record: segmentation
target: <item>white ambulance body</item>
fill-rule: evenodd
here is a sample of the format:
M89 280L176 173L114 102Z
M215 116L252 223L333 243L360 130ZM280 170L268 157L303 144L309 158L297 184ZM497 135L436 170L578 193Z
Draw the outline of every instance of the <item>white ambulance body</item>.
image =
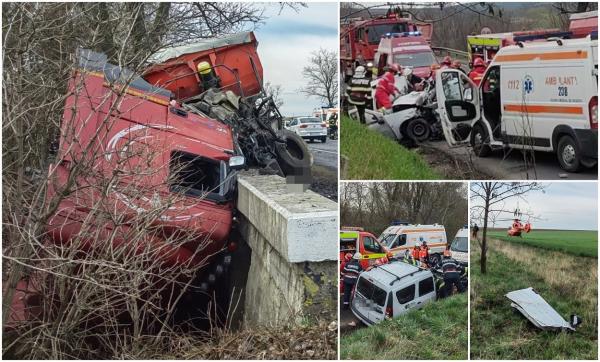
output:
M410 252L415 245L421 245L424 240L430 248L430 255L434 261L438 261L447 245L447 239L444 225L435 224L431 225L409 224L400 224L398 225L392 225L385 229L378 239L385 246L396 256L398 255L403 256L406 251Z
M598 121L597 117L598 61L597 39L588 38L565 40L556 39L542 42L520 43L500 49L486 71L479 88L466 76L455 70L439 70L436 77L437 109L446 139L451 146L469 142L478 156L486 157L492 149L506 147L529 150L555 152L562 168L570 172L577 172L583 167L593 167L597 162L597 137Z
M469 229L465 226L457 231L455 237L451 243L450 248L451 257L457 261L464 264L468 264L469 260L468 246L469 240Z

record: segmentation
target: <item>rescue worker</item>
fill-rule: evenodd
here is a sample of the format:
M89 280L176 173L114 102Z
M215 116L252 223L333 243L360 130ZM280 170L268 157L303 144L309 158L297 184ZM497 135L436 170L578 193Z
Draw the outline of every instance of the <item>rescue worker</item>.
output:
M368 81L372 81L374 77L374 66L372 62L368 62L366 65L365 79L366 78L370 80Z
M464 291L462 286L460 283L460 266L455 260L448 256L444 256L441 265L442 272L443 274L444 286L442 294L442 297L447 297L451 295L454 287L455 285L459 293Z
M371 80L365 77L365 68L362 66L358 66L355 71L346 90L348 98L348 103L354 105L358 112L360 123L365 125L365 111L366 103L372 101L371 94L370 81Z
M486 67L485 63L482 58L477 57L474 61L473 64L473 68L469 73L468 75L471 80L478 86L480 85L482 79L487 67Z
M348 263L352 258L352 254L350 253L345 253L344 256L344 258L340 264L340 272L343 273L344 268L347 262Z
M435 82L436 73L439 68L440 70L440 65L438 64L432 64L430 67L430 80L434 82Z
M467 73L462 69L462 65L460 61L458 60L454 60L451 65L451 68L456 69L460 71L465 74Z
M473 238L477 239L477 237L479 229L478 225L475 223L472 228L472 234Z
M350 300L351 294L353 289L356 284L359 275L363 270L360 261L362 255L358 252L354 254L352 259L345 264L343 272L344 293L343 300L343 309L349 309L350 305Z
M443 69L450 68L452 64L452 58L449 56L445 56L442 61L441 64L441 69Z
M211 66L209 62L203 61L197 64L197 71L201 81L201 86L203 90L207 90L211 88L216 88L220 87L220 78L216 75Z
M416 266L419 266L420 256L420 249L418 245L415 245L412 250L411 257L412 255L413 262L414 262Z
M451 257L450 247L449 243L444 250L443 255L445 257Z
M377 109L384 113L390 111L392 107L392 98L396 93L394 73L390 72L386 72L383 77L379 81L375 93L375 97Z
M405 77L407 81L408 89L409 92L414 91L419 91L423 90L424 86L423 82L424 82L423 78L419 77L413 73L413 69L408 67L404 69L403 74Z

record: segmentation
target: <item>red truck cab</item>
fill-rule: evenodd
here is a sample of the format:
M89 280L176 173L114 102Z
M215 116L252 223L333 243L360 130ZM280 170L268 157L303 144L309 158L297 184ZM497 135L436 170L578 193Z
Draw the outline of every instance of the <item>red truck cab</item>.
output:
M342 24L340 35L340 57L342 69L346 76L352 76L355 66L369 62L374 60L381 38L387 34L420 31L425 38L430 38L432 33L432 24L425 24L415 23L412 19L399 16L395 14L391 14L388 16L370 19L355 19L350 21L346 24Z
M384 67L393 64L398 64L403 67L411 67L414 74L422 78L428 78L431 73L431 65L438 63L431 48L427 39L419 32L407 32L387 34L381 38L375 55L374 64L377 68L378 74L383 74Z
M155 87L129 71L109 64L104 55L83 50L79 55L81 61L70 82L61 128L60 144L55 163L50 166L47 198L61 200L57 210L47 226L50 237L56 244L68 244L75 238L81 238L86 218L93 216L98 220L95 227L98 234L80 244L83 249L93 249L95 243L116 232L117 237L112 239L116 247L127 243L126 236L137 216L153 211L157 213L151 223L156 232L148 233L144 242L160 248L165 262L171 265L188 262L197 263L206 262L225 247L232 224L235 167L243 166L243 157L237 155L230 127L212 119L186 112L170 101L172 94L166 89ZM183 245L173 245L167 240L182 230L195 237ZM111 222L111 216L123 221L118 223Z

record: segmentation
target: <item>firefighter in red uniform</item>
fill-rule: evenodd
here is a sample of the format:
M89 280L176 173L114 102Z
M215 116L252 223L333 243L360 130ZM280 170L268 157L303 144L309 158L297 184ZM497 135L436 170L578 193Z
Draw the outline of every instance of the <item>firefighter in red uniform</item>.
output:
M441 68L442 69L450 68L452 64L452 58L449 56L445 56L443 60L442 59Z
M392 108L392 102L391 98L396 92L394 72L388 70L380 80L377 85L375 96L376 103L377 109L381 111L388 110Z
M473 69L469 73L468 75L471 80L478 86L480 85L481 81L486 70L486 66L484 60L478 57L474 60L473 65Z

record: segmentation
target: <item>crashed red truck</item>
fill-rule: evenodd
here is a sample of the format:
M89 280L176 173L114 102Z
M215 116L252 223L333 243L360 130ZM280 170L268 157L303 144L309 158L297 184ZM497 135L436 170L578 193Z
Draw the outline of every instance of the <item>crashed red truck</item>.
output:
M144 236L146 244L160 249L160 259L151 262L169 265L202 265L205 271L203 287L208 287L206 281L216 282L210 272L216 263L227 263L226 252L233 246L230 236L235 210L236 170L250 167L259 168L262 173L309 178L310 158L305 143L295 135L282 129L282 117L273 101L262 89L262 68L256 49L258 44L253 33L242 33L168 50L153 57L157 63L147 68L143 78L124 68L110 64L103 54L81 49L77 51L77 65L69 82L56 161L49 168L47 200L61 200L56 211L47 224L48 240L59 245L69 245L76 238L82 251L92 250L96 243L112 234L125 235L133 227L126 222L150 210L161 210L151 223L158 231ZM123 223L94 223L97 233L92 239L81 242L84 224L94 208L118 214ZM13 299L12 320L27 318L26 307L28 295L35 294L27 280L22 280ZM194 236L192 241L172 246L167 240L181 232ZM112 237L114 248L126 246L128 242L124 237ZM91 174L79 172L83 164Z

